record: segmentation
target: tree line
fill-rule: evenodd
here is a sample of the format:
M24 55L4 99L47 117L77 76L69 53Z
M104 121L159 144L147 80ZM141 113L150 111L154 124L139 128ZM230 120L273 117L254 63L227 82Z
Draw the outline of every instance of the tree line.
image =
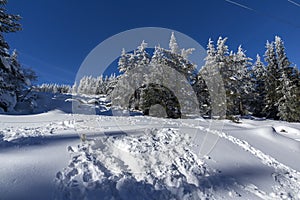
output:
M117 75L113 74L109 76L105 76L101 75L97 77L89 76L84 76L80 79L79 83L75 82L72 86L70 85L65 84L45 83L34 87L34 91L41 92L55 93L68 94L79 94L92 95L109 94L114 87L115 83L117 80Z
M194 48L186 49L180 49L173 32L169 44L169 49L164 49L157 45L152 56L147 52L147 45L144 41L135 51L127 53L123 48L118 64L119 70L122 74L121 76L126 76L135 69L144 68L153 65L159 66L160 65L169 67L174 69L184 76L192 87L198 98L199 109L202 116L211 117L212 106L226 107L226 112L225 116L218 116L230 118L237 115L250 115L272 119L290 121L300 121L300 76L299 69L290 62L286 54L283 40L278 36L271 42L267 41L264 57L264 62L258 54L255 61L246 55L245 51L240 45L236 52L230 51L226 43L228 39L220 36L215 44L210 38L207 47L207 55L205 59L205 64L198 73L195 64L189 61L188 56L193 52ZM126 107L142 110L146 113L153 104L161 104L169 113L168 117L176 117L180 116L180 106L174 95L164 87L147 83L147 79L143 77L143 81L139 83L140 87L136 90L129 101L129 105L123 102ZM226 95L226 99L219 105L212 105L212 96L217 97L212 93L218 93L219 87L224 87ZM204 77L210 75L212 80L215 74L220 74L222 78L222 86L218 85L213 88L209 88ZM139 80L133 77L139 75L137 69L135 74L129 74L134 81L133 86ZM175 76L173 84L177 84L178 80ZM183 96L188 96L183 89ZM168 73L168 71L163 71L160 73ZM126 91L126 85L122 90ZM144 76L149 76L145 72ZM182 90L179 86L178 90Z

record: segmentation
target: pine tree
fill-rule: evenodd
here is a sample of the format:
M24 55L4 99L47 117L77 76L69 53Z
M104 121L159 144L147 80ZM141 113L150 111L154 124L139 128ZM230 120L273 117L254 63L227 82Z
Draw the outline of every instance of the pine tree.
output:
M227 39L228 41L227 37L223 38L219 37L217 42L217 46L215 58L216 62L217 69L221 75L222 76L223 84L225 90L226 96L226 105L222 105L222 106L226 106L226 117L236 114L236 109L240 106L236 104L235 99L237 93L236 92L237 87L235 87L234 83L236 80L234 76L235 76L235 64L234 62L235 56L233 52L229 52L228 46L226 45ZM222 86L217 86L220 87Z
M72 87L72 94L77 94L77 90L78 86L77 87L77 82L75 82Z
M174 33L172 33L170 41L170 50L169 50L156 46L152 57L151 58L147 51L147 44L143 41L133 53L126 53L123 49L119 62L119 69L122 74L118 80L118 86L112 93L111 97L117 105L125 107L128 106L133 109L141 109L148 110L147 106L157 103L153 100L161 102L168 111L168 116L173 117L181 115L176 111L179 107L178 102L174 96L170 91L174 91L170 88L165 87L168 86L175 86L177 91L184 96L188 98L189 94L183 95L188 92L182 87L176 87L178 85L182 85L184 81L189 85L195 82L196 75L195 72L196 66L186 58L192 53L193 49L181 50L181 54ZM135 90L129 100L123 99L126 92L131 91L131 89L135 89ZM151 97L154 90L160 95L155 95L155 98ZM192 102L184 101L188 104ZM172 80L172 83L166 82ZM164 94L166 96L159 96Z
M208 91L210 95L211 106L210 109L219 110L214 112L218 113L222 113L222 108L226 108L227 111L226 114L229 118L232 115L243 115L247 113L250 108L248 102L251 97L250 93L252 86L250 79L250 75L248 69L250 64L250 58L246 56L244 51L240 45L237 52L238 53L229 52L228 47L226 44L227 38L219 37L217 43L217 47L216 50L211 39L209 39L207 50L207 54L205 66L202 68L200 72L206 83ZM226 100L221 96L223 89L225 89L224 93L226 93ZM203 96L203 94L199 95L197 96ZM217 79L223 79L221 81Z
M78 85L77 89L77 93L81 94L85 94L85 90L87 82L86 79L88 78L85 76L81 78Z
M295 112L290 113L292 119L294 119L294 121L300 122L300 73L299 69L295 66L294 66L292 75L293 73L292 83L294 86L292 91L294 99L293 104L293 111Z
M179 72L181 74L185 76L187 80L191 83L195 81L196 73L196 65L192 63L187 59L186 59L181 55L176 53L172 53L172 50L168 50L157 46L155 49L153 56L151 59L151 64L154 65L164 65L172 68Z
M21 30L21 25L18 21L22 18L18 15L15 15L6 13L6 11L5 7L7 3L7 0L0 0L0 24L1 22L0 31L0 55L4 57L8 57L9 55L9 51L8 53L9 47L9 46L7 42L5 40L3 34L4 33L16 32Z
M214 87L211 87L215 82L213 79L214 79L215 75L219 72L217 66L218 68L216 61L216 50L214 46L213 41L209 39L207 47L207 55L205 59L205 65L202 67L197 76L197 80L195 84L193 86L194 90L196 93L199 103L200 114L203 116L207 116L210 117L211 115L211 103L210 94L213 96L217 96L218 91L214 91ZM208 90L207 83L210 87L209 89Z
M200 114L201 116L210 117L211 115L211 109L210 96L209 91L204 78L203 79L204 74L201 74L201 71L200 71L197 77L195 84L193 84L193 89L195 92L196 93L199 105Z
M179 48L175 37L174 32L172 32L169 44L169 47L172 53L177 54L179 53Z
M172 33L169 46L171 48L168 50L160 47L156 47L153 56L151 60L151 64L155 66L160 66L156 68L161 71L159 72L157 71L158 76L162 80L160 81L162 86L172 85L173 88L167 88L171 91L176 90L180 95L180 97L184 103L183 108L187 108L188 107L192 108L198 102L190 101L187 98L191 95L185 86L186 85L193 85L196 83L197 79L196 69L196 65L190 62L187 58L192 52L194 50L191 48L186 50L182 49L179 55L179 49L175 37L174 33ZM176 101L172 100L168 101L175 103L169 106L174 108L178 107ZM170 94L169 98L172 99L172 95L166 91L166 94ZM167 83L166 80L172 80L172 83ZM164 88L160 88L164 90Z
M252 59L246 56L245 52L242 48L240 45L237 52L235 55L234 62L234 74L233 78L234 82L232 86L235 88L236 95L235 100L235 105L237 105L238 109L237 108L236 113L240 115L244 115L249 113L250 107L249 103L252 98L253 98L251 94L253 87L251 80L251 76L249 71L249 67L251 64L250 60L251 61Z
M149 65L150 61L150 56L146 49L148 44L143 40L141 44L139 45L141 46L138 46L136 51L135 52L135 65L139 67L147 67Z
M225 69L226 61L227 57L229 54L228 45L227 47L226 43L228 39L226 36L225 38L219 37L217 41L216 59L216 61L218 65L219 69Z
M282 94L281 98L279 99L278 106L278 115L281 120L289 121L290 122L295 121L299 121L299 110L297 110L297 105L295 101L296 97L293 93L294 88L295 90L295 85L293 85L291 81L287 76L285 72L283 72L281 80L282 86L280 87L280 91ZM293 115L297 112L298 115Z
M264 64L261 60L261 58L257 53L256 61L253 66L251 72L251 80L253 84L254 87L252 91L253 96L253 100L250 104L251 110L254 116L262 117L266 115L264 113L263 111L265 106L266 90L266 77L267 79L266 69Z
M31 84L30 79L37 78L31 69L26 73L23 69L19 63L17 53L15 50L10 56L9 49L9 44L5 41L4 36L5 33L15 32L21 30L21 26L18 21L20 20L20 16L18 15L7 14L5 8L7 1L5 0L0 0L0 108L6 111L11 111L15 107L16 103L22 99L21 96L23 88L24 89Z
M277 116L282 120L289 121L299 121L300 119L299 112L300 114L298 99L297 100L298 89L296 84L294 84L294 77L295 77L294 73L296 73L291 65L291 63L286 56L284 44L282 40L279 36L275 36L275 45L278 64L280 75L279 81L280 81L278 86L276 89L277 94L279 99L277 104L275 105L278 105L278 112Z
M280 75L280 71L278 65L274 43L275 42L271 42L267 41L266 48L267 49L265 53L265 61L267 62L266 71L266 92L267 90L265 101L266 105L263 111L265 113L267 118L278 119L278 107L277 105L279 98L277 91L277 89L279 85Z
M104 81L105 87L105 88L103 92L101 93L104 94L109 94L107 95L111 94L111 93L115 88L117 84L119 77L114 74L113 74L105 80L107 81L105 83Z
M103 83L103 75L99 75L101 76L96 77L95 84L95 93L96 95L103 94L104 94Z
M118 63L118 68L120 73L124 73L128 70L131 70L136 68L137 67L143 67L147 66L150 62L150 56L148 52L146 51L147 45L148 44L144 42L146 41L142 41L142 42L133 53L126 53L125 49L123 49L119 60Z
M34 76L34 72L32 71L30 75L25 73L26 70L23 70L18 60L18 54L16 50L14 50L10 57L11 62L10 67L11 65L11 72L12 78L11 76L11 81L14 86L15 90L17 94L17 98L19 97L22 90L25 86L30 86L31 84L31 80L33 80L33 77L30 76Z
M128 60L130 56L128 55L130 54L126 54L126 52L124 48L123 47L122 52L120 58L118 62L118 68L120 73L124 73L127 70L128 66Z

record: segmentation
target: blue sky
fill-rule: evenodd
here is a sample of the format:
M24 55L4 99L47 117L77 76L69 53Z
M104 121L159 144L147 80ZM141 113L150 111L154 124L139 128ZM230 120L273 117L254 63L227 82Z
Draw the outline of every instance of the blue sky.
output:
M294 63L300 65L300 0L209 0L163 1L159 0L145 1L118 1L112 0L108 1L90 0L86 1L72 0L45 0L41 1L33 0L22 1L18 0L9 0L7 10L11 13L19 13L22 17L23 31L12 34L7 34L6 37L12 49L16 48L19 52L22 65L32 67L39 76L39 82L53 82L70 84L74 82L76 74L81 64L90 51L101 42L114 35L126 30L141 27L162 27L172 29L184 33L199 42L202 46L206 47L208 38L212 38L215 42L220 35L228 38L228 45L231 50L236 50L240 43L247 51L247 55L254 58L257 53L264 54L266 40L273 40L275 35L281 36L284 40L288 57Z

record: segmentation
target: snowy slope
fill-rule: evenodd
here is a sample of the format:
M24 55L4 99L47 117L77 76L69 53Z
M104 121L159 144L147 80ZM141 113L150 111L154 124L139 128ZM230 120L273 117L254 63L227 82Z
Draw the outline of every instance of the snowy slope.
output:
M164 119L140 116L123 117L107 116L108 112L104 111L105 115L90 115L66 113L61 109L33 115L12 116L0 115L0 199L7 200L14 199L252 199L300 199L300 141L300 124L267 120L243 119L240 124L227 121L212 121L200 119Z

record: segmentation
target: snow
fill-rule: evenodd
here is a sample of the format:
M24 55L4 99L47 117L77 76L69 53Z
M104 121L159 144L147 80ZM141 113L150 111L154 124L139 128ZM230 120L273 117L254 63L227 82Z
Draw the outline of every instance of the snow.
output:
M1 114L2 106L5 106L7 109L7 111L12 111L14 107L15 106L17 101L16 100L15 94L11 92L5 91L1 91L0 96L0 106L1 104L0 110L1 108L0 112ZM4 113L3 110L2 112Z
M98 106L105 106L106 97L77 97L75 101L68 95L58 95L50 97L52 105L56 110L49 106L48 98L51 94L45 94L36 101L45 103L43 107L36 107L36 114L24 115L0 115L0 199L10 200L19 199L161 199L300 199L300 162L299 158L300 148L300 124L254 118L242 119L237 123L226 120L208 120L200 118L188 119L169 119L141 116L111 116L111 112L108 107L102 111ZM70 111L74 102L79 106L97 110L97 115L74 113Z
M279 126L274 126L274 128L276 131L276 132L289 138L290 138L300 141L300 130L295 128L283 125L277 125Z
M6 60L8 59L2 56L0 57L2 64L3 62L4 67L8 70L11 70L11 65L10 65L8 60Z

